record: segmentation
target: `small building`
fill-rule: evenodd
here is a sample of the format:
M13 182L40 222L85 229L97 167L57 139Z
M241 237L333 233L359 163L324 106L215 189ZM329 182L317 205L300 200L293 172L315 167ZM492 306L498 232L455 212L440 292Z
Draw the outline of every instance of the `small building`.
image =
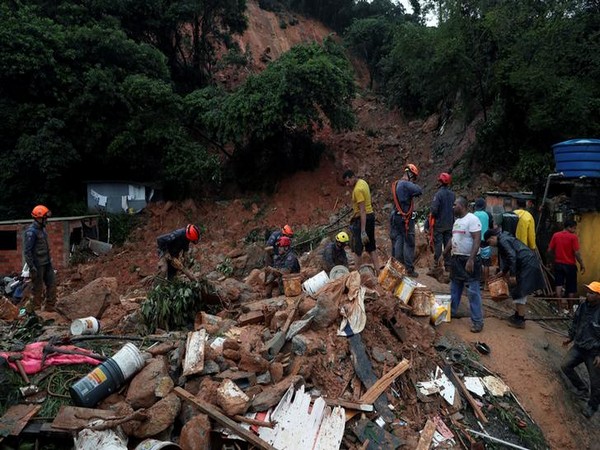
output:
M149 202L155 197L155 188L146 183L123 181L87 181L87 201L88 211L92 212L123 213L136 213L144 209Z
M63 268L68 266L72 250L82 242L84 238L98 239L98 215L88 215L84 216L50 218L46 225L53 264L55 268ZM24 255L24 244L25 232L32 222L32 218L27 220L0 221L0 274L7 274L20 273L25 262Z

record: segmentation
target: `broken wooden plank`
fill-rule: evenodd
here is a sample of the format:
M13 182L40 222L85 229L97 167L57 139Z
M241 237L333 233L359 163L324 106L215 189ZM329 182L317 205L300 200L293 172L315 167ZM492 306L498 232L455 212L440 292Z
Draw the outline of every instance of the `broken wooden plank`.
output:
M348 338L349 346L351 354L351 359L356 373L364 386L369 389L378 382L378 378L374 372L369 357L367 356L365 347L360 334L356 334ZM369 401L365 400L361 397L360 401L366 403L373 403L378 413L389 422L393 420L394 416L387 406L388 402L386 396L382 394L383 391ZM358 412L352 411L346 413L347 421L350 414L352 418Z
M423 429L417 446L415 450L429 450L433 436L436 430L436 424L432 419L428 419Z
M242 427L234 421L216 410L213 406L197 398L181 387L177 387L173 390L179 397L192 403L202 412L206 414L220 424L232 430L237 435L245 440L249 443L263 450L276 450L276 448L266 442L258 436Z
M62 405L51 425L54 429L74 431L77 431L87 427L90 421L98 419L107 420L112 420L117 419L121 416L116 415L114 411Z
M375 450L386 449L393 450L405 444L406 442L388 432L368 419L360 419L352 429L354 433L362 443L369 442L365 448L368 450Z
M344 408L339 406L332 409L328 407L325 410L325 414L315 443L314 450L324 450L339 449L342 443L345 427L345 412Z
M373 412L374 408L372 403L360 402L355 402L349 401L342 399L338 399L323 397L328 406L341 406L345 408L345 409L349 409L366 412Z
M194 332L189 332L187 337L185 357L183 364L183 370L182 375L187 376L199 373L204 369L204 348L206 340L206 329L202 329Z
M264 323L265 317L263 311L260 310L256 311L251 311L247 313L240 315L237 321L237 325L241 327L248 325L255 324Z
M465 397L467 401L471 406L477 418L483 422L487 424L488 420L477 403L472 396L462 381L454 371L452 367L449 367L450 371L449 372L451 380L461 391Z
M41 405L29 405L19 404L10 407L0 419L0 441L6 436L10 435L14 436L18 436L32 417L36 415L41 408Z

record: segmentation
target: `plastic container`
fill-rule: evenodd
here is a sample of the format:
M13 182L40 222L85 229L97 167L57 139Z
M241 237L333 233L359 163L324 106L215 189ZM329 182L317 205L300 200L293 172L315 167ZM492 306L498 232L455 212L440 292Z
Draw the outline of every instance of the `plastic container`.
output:
M100 401L119 389L124 383L128 379L137 372L144 366L145 362L141 354L135 345L128 343L111 358L108 359L74 384L69 390L72 398L76 406L89 407L93 407Z
M492 300L498 302L505 300L509 297L509 289L508 285L506 281L503 277L498 277L494 278L490 278L488 281L488 286Z
M100 329L100 323L94 316L90 316L85 318L75 319L72 323L70 327L70 331L72 335L90 335L97 334Z
M330 281L329 277L325 271L321 271L321 272L305 281L302 285L302 289L308 294L313 296L326 284Z
M436 304L430 309L432 309L430 317L431 324L435 326L437 326L444 322L448 313L448 312L447 308L441 305Z
M407 304L413 293L414 289L418 286L418 282L408 277L404 277L394 293L394 295L400 299L403 303Z
M284 293L286 297L294 297L300 295L302 291L301 286L302 286L301 275L298 273L292 273L290 274L284 274L282 277L283 283Z
M578 178L583 177L600 178L600 139L573 139L552 145L557 172L562 172L566 178Z
M390 292L395 292L402 280L406 272L404 265L403 265L393 258L390 258L380 273L378 279L379 284L386 290Z
M431 316L432 305L436 302L432 292L426 289L416 287L412 292L412 295L410 296L410 300L412 307L412 314L415 316Z
M180 446L172 442L165 441L161 441L154 439L146 439L136 446L134 450L181 450Z
M349 270L346 266L342 265L335 265L331 270L329 274L329 276L330 280L334 280L348 274L350 272Z
M444 318L443 322L451 322L451 295L445 294L435 294L434 297L434 306L431 308L434 308L438 306L442 306L447 312Z

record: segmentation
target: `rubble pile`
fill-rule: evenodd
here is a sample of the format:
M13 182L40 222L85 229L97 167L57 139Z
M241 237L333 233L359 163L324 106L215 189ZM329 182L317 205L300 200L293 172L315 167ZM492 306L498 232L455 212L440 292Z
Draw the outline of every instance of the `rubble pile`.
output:
M62 300L58 307L69 304L69 319L83 313L96 315L102 324L102 313L116 307L129 311L126 319L100 327L101 334L69 338L68 331L53 327L54 345L114 338L119 346L129 341L138 345L144 362L133 376L113 381L117 388L93 404L82 406L63 405L45 432L73 436L76 449L92 448L90 442L109 441L118 448L151 448L148 443L161 442L183 450L214 448L320 448L325 449L466 448L482 438L466 430L471 429L487 436L486 429L476 426L517 407L509 392L497 387L503 383L480 364L471 350L439 339L429 314L416 318L416 306L402 296L400 264L391 260L379 276L367 265L326 283L312 296L303 291L299 296L263 298L264 272L255 269L243 282L222 276L212 282L227 308L215 315L200 311L191 331L161 332L133 340L119 334L130 331L131 317L141 300L136 298L114 302L115 281L105 278ZM5 434L18 436L40 405L29 404L30 409L15 411L10 408L3 418L18 414L23 427L13 428ZM105 383L99 374L106 361L85 377L93 379L92 390ZM309 280L319 271L314 266L304 270L304 278ZM534 426L525 414L517 414L525 426ZM81 294L96 299L81 307ZM491 388L481 379L488 375Z

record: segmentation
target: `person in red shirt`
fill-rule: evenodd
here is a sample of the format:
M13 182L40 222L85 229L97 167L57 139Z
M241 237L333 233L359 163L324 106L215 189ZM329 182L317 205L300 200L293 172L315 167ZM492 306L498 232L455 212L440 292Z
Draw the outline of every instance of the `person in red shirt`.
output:
M554 266L556 297L561 298L563 294L563 286L564 288L564 295L569 297L574 298L577 292L577 269L576 260L579 264L581 273L585 273L585 267L579 251L579 240L575 233L577 224L572 220L567 220L564 224L564 230L553 234L548 249L549 254L554 258Z

